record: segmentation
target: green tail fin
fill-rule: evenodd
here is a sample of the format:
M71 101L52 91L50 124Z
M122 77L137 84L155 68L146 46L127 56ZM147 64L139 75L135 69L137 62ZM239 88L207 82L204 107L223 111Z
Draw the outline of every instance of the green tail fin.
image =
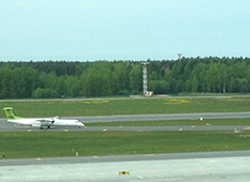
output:
M17 117L14 112L12 107L4 107L3 109L5 113L7 118L10 119L18 119L21 117Z

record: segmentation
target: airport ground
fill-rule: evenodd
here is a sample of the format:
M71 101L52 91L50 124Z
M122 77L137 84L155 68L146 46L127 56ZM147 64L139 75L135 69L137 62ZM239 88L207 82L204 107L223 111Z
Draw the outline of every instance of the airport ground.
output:
M163 154L127 155L103 156L91 156L83 157L81 156L57 158L38 158L16 159L4 159L0 160L0 180L4 182L17 181L21 182L28 181L86 181L99 182L120 181L137 182L141 181L160 182L172 181L199 182L225 181L229 182L240 181L244 182L249 180L250 174L247 169L250 163L249 150L244 151L210 152L183 153ZM198 126L194 127L190 126L174 126L156 127L152 126L144 127L106 127L94 126L83 128L83 130L94 131L102 131L125 130L142 131L163 130L167 131L172 130L177 131L184 130L227 130L233 132L235 128L243 130L249 127L245 126ZM207 118L248 117L249 113L247 112L238 113L222 114L224 113L204 113L203 117ZM0 129L11 131L28 131L28 127L16 126L1 119ZM200 114L193 113L187 115L183 114L177 115L154 115L155 119L158 120L165 118L173 119L179 115L178 119L187 117L199 119ZM122 117L108 116L102 118L105 122L115 120L126 122L126 119ZM101 117L88 117L88 122L98 122ZM145 120L146 116L137 117L137 121ZM55 129L51 131L65 130L65 128ZM131 118L135 118L135 116L126 116L127 119ZM68 127L67 130L77 130ZM147 115L151 121L151 115Z
M4 159L0 160L0 180L3 181L94 181L128 181L132 182L143 181L157 182L170 181L226 181L230 182L237 181L249 181L250 174L247 169L250 163L249 155L250 151L219 152L180 153L176 154L158 154L136 155L100 156L96 156L82 157L78 156L66 158L49 158L15 159ZM150 121L154 118L157 120L165 119L171 117L175 119L187 118L187 117L199 119L200 117L209 118L249 118L249 112L235 112L231 113L204 113L157 115L104 116L96 116L81 118L89 122L112 121L117 121L118 117L124 122L131 117L135 121L143 121L146 117ZM248 129L248 126L235 126L175 126L157 127L151 126L145 127L141 126L137 127L105 127L96 126L83 128L83 130L95 131L96 130L102 131L125 130L147 131L156 130L172 130L176 131L195 130L223 130L231 131ZM31 128L9 125L1 119L1 126L2 130L11 131L27 131ZM52 131L65 130L72 130L68 128L63 128L59 129L55 129ZM143 117L140 119L137 117Z

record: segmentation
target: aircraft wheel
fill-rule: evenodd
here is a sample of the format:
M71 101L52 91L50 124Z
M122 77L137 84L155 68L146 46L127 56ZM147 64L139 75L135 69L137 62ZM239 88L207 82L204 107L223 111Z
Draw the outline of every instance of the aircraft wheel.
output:
M42 125L40 128L41 129L43 129Z
M50 129L50 126L47 126L48 129Z

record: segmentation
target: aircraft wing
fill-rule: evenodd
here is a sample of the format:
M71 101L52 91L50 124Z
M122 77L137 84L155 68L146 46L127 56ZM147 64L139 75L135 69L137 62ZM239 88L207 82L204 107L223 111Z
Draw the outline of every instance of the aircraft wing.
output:
M34 127L49 126L51 126L53 123L53 119L38 119L36 120L32 123L33 128Z

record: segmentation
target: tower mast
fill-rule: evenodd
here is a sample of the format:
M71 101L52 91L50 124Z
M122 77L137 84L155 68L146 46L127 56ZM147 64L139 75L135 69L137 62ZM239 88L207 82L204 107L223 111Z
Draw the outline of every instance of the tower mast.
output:
M148 91L147 80L147 64L150 64L147 62L143 62L140 64L143 64L143 93L145 96L149 96L149 97L153 95L153 92L152 91Z

